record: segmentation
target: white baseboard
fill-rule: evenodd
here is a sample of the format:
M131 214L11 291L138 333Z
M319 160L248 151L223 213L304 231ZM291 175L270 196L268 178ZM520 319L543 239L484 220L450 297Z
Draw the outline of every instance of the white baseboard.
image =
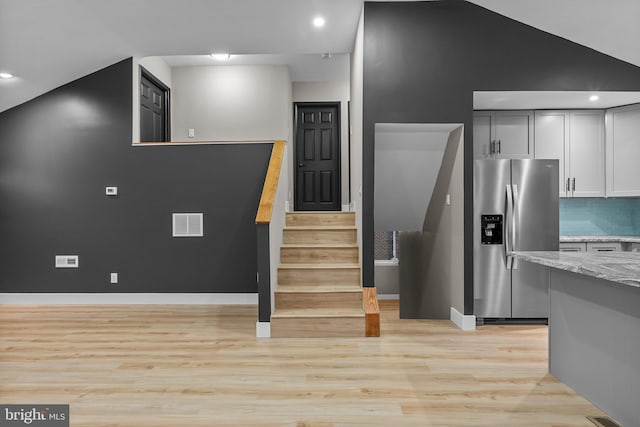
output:
M256 324L256 337L259 338L270 338L270 322L263 322L257 321Z
M476 330L476 319L475 315L463 315L457 310L452 306L450 309L450 320L457 326L461 329L467 331Z
M226 305L245 304L258 305L258 293L0 293L0 304L9 305L27 305L36 304L40 305L73 304L173 304L196 305Z
M381 300L398 300L400 299L399 294L378 294L378 299Z

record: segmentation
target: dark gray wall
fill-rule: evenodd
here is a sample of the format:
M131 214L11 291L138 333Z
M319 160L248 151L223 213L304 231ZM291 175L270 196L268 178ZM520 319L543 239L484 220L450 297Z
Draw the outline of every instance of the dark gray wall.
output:
M640 68L520 23L461 0L445 0L434 2L382 3L366 3L364 15L363 174L363 285L372 287L374 278L373 232L374 228L374 126L375 122L465 123L465 314L473 314L472 169L472 123L474 90L640 90Z
M59 88L33 100L0 114L0 292L256 292L256 233L255 216L272 144L153 147L131 147L132 109L132 61L128 59ZM171 212L204 212L204 238L171 238ZM55 254L76 254L80 256L79 269L54 269ZM118 186L120 195L113 199L105 195L105 186ZM119 284L109 285L109 272L119 272Z

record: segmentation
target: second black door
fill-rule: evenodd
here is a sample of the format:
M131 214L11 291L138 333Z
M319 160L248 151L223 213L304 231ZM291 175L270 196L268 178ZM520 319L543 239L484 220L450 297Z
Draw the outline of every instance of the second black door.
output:
M140 86L140 138L141 142L165 142L170 141L169 118L169 89L161 82L146 70L141 69Z
M295 103L295 112L296 133L295 138L295 210L310 211L341 210L340 149L340 133L339 116L340 112L338 103Z

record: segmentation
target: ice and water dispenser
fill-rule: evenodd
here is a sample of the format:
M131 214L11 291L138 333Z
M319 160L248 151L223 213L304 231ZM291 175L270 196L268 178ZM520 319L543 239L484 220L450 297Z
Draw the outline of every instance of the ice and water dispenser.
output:
M501 245L503 242L503 215L499 214L489 215L482 214L481 217L481 244L494 245Z

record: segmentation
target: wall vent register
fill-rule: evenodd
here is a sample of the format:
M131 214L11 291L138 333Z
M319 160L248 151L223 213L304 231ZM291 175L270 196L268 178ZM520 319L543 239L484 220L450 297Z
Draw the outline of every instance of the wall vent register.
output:
M203 213L174 213L172 216L172 237L203 237Z

